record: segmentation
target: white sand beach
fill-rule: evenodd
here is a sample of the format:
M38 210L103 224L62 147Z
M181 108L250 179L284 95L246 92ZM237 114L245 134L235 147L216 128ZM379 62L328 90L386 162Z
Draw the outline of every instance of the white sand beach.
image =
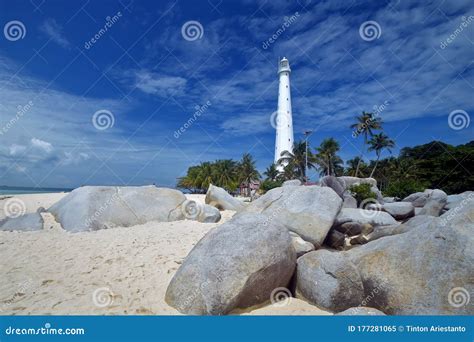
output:
M153 222L138 226L80 233L70 233L63 231L49 213L42 214L45 220L44 230L33 232L0 232L0 256L1 262L0 295L0 304L1 314L49 314L53 315L72 314L180 314L163 301L168 283L182 261L193 247L208 231L232 216L233 211L222 212L221 222L217 224L192 221L181 221L161 223ZM15 195L26 204L27 212L35 212L40 205L47 208L66 194L51 194ZM194 200L203 202L204 195L188 195ZM97 306L93 300L94 290L99 301Z
M189 220L170 222L151 222L143 225L90 232L71 233L64 231L49 213L42 213L45 222L43 231L21 232L0 231L0 257L1 262L0 295L0 315L61 315L65 314L88 315L128 314L149 315L176 315L180 313L165 302L165 292L172 277L193 246L210 230L233 216L234 211L223 211L221 221L217 223L201 223ZM262 315L275 314L329 314L300 300L294 299L290 304L283 307L273 306L263 306L246 310L244 314L258 314ZM67 194L61 193L15 195L25 203L27 212L34 212L40 207L48 208ZM190 199L204 204L204 195L186 195ZM0 202L0 208L3 208L3 198Z

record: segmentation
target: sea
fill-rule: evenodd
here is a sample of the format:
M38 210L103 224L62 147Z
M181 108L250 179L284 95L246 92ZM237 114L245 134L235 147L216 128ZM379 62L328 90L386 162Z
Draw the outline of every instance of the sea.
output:
M69 192L73 190L74 189L68 188L51 188L29 187L20 187L4 186L0 186L0 195L8 195L27 194L48 193Z

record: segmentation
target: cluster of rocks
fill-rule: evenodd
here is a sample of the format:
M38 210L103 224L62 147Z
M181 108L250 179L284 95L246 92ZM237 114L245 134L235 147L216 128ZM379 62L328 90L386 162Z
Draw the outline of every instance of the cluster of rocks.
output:
M151 221L162 222L176 221L186 219L195 220L199 222L218 222L221 218L221 214L216 207L206 204L200 204L191 200L187 200L185 195L177 190L152 186L130 187L96 186L84 186L74 190L48 209L42 209L38 212L26 214L13 218L6 218L0 222L0 230L43 230L43 219L39 212L43 211L51 213L66 231L73 232L91 231L119 227L128 227L147 223Z
M453 291L460 288L468 294L474 292L474 192L448 196L440 190L430 190L409 196L401 201L380 197L372 208L362 209L348 204L352 195L347 189L353 184L368 183L376 190L376 182L372 179L355 179L351 177L327 177L322 180L320 185L302 186L300 182L293 181L271 190L247 206L240 207L232 219L210 231L191 251L169 284L166 295L166 301L184 314L215 315L228 314L234 310L277 300L275 293L281 289L320 308L342 314L375 314L379 313L407 315L414 314L474 314L474 304L468 301L459 304L459 294L453 295ZM216 196L210 196L217 206L225 207ZM217 193L215 186L208 192ZM423 209L416 214L415 208Z

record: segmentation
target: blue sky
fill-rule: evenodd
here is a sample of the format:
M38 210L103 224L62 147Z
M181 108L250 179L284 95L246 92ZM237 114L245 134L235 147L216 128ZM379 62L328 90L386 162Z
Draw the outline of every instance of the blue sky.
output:
M0 37L0 185L73 187L85 184L137 185L154 183L174 187L177 177L184 175L188 167L207 160L238 158L247 151L254 156L261 171L273 161L274 133L269 117L276 110L278 86L277 57L285 56L290 60L295 140L301 138L303 129L314 129L310 145L317 146L324 138L333 137L341 143L341 156L346 160L359 153L362 141L351 136L350 125L355 115L385 105L380 112L386 133L398 143L394 155L401 148L436 140L458 145L474 139L474 123L461 129L452 129L447 118L452 111L465 111L464 118L471 119L474 112L473 92L474 86L474 3L470 1L282 1L217 1L86 1L0 0L0 23L4 33ZM196 21L201 26L196 37L183 34L182 28L188 21ZM103 129L92 118L97 113L113 119L113 125ZM375 37L360 29L368 21L375 22ZM180 135L175 134L191 117L196 119ZM6 28L21 22L19 36Z

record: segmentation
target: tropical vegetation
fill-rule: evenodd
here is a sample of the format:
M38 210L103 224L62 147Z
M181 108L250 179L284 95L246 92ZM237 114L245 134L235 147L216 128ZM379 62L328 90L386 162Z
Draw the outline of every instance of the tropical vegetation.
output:
M308 173L312 168L321 176L339 176L372 177L377 180L378 187L384 195L402 198L412 193L428 188L439 188L451 194L474 189L474 140L464 145L454 146L438 141L433 141L423 145L401 148L398 158L390 154L397 143L383 131L383 121L375 114L363 111L350 126L353 138L363 137L363 146L359 155L344 162L339 155L341 148L339 142L333 138L324 139L316 149L306 144L306 140L296 141L292 151L284 151L276 164L269 165L263 173L263 180L256 167L255 161L250 154L244 154L240 161L225 159L202 163L189 168L186 175L178 180L178 187L194 192L205 192L211 182L233 193L240 185L245 189L244 195L250 196L251 182L260 181L260 190L264 192L281 185L285 180L298 179L308 183ZM353 191L359 196L359 200L368 195L366 189L358 188ZM375 159L371 160L365 158L368 153L375 153Z

